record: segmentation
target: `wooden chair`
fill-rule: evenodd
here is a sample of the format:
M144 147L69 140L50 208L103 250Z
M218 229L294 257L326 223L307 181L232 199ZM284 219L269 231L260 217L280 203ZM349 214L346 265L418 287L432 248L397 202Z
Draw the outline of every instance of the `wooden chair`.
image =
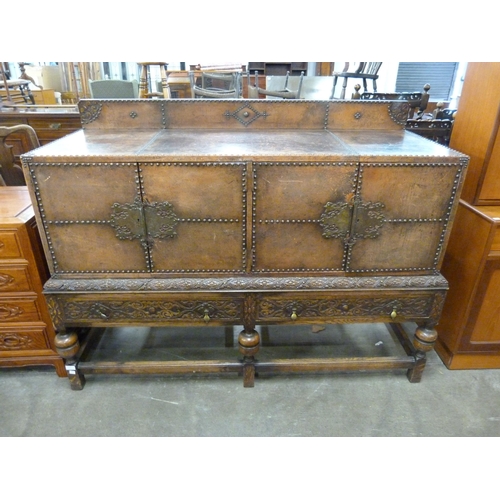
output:
M353 78L362 79L365 93L367 90L367 80L372 80L373 91L377 92L376 80L378 79L378 72L383 62L360 62L355 70L350 72L349 69L350 63L346 62L342 72L333 72L332 75L334 77L332 90L330 99L334 99L335 88L339 77L343 78L342 91L341 89L340 99L345 99L345 95L348 79Z
M288 88L289 72L287 72L283 88L282 90L271 90L260 88L258 84L258 72L255 70L254 79L254 85L251 85L251 80L249 72L247 75L248 93L248 97L251 98L257 99L261 96L265 96L276 97L284 99L300 99L304 74L303 70L301 73L297 90L292 90Z
M241 73L237 72L222 73L218 72L201 72L197 79L194 71L189 72L191 88L191 98L217 98L221 99L232 98L241 98Z
M353 99L370 100L404 100L408 102L410 106L408 118L411 119L420 119L423 115L428 105L430 85L425 84L422 92L381 93L377 92L364 92L359 95L360 85L355 85L355 92L353 95Z
M445 108L443 102L438 102L432 114L432 118L428 119L408 119L405 128L410 131L444 145L448 147L450 140L453 129L454 121L457 110L455 109Z
M21 133L25 135L29 145L27 152L40 146L37 135L34 129L27 125L21 124L8 127L0 126L0 185L13 186L21 186L26 185L23 172L21 166L15 163L15 159L12 150L12 146L5 143L6 139L12 134Z

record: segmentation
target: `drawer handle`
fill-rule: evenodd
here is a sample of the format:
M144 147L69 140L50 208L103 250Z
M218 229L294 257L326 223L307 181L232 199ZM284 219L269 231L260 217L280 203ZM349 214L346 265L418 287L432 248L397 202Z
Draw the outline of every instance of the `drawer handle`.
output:
M50 129L61 129L62 125L61 123L50 123L49 126Z
M297 314L295 307L292 311L291 318L294 321L296 321L298 317Z
M394 320L397 316L396 308L395 310L394 308L390 315L391 319L393 319Z
M208 309L204 309L204 315L203 319L205 323L208 323L209 322L211 318L210 318Z

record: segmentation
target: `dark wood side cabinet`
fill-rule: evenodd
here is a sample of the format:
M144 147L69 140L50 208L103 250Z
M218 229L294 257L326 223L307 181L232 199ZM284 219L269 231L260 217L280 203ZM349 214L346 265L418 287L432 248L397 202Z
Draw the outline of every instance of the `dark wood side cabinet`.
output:
M370 101L240 100L82 100L79 104L83 129L21 157L33 200L51 275L44 289L55 326L58 351L65 359L72 389L82 389L86 373L241 373L245 387L253 386L255 372L406 369L411 383L420 381L427 351L432 348L448 284L439 271L458 201L468 157L404 130L409 105L404 102ZM238 339L240 360L98 362L83 357L77 328L122 326L126 325L243 326ZM259 360L260 336L255 326L330 323L389 322L405 350L402 357ZM414 321L419 325L412 339L405 335L400 323Z
M66 376L63 359L56 352L54 343L55 333L48 310L45 298L42 294L42 287L48 277L48 270L37 230L33 209L27 187L0 187L0 367L16 367L32 365L54 365L58 376Z

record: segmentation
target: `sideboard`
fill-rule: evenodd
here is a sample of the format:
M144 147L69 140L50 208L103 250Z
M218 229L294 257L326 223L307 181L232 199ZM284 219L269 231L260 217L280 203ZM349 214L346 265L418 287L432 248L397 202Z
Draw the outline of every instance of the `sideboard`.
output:
M253 387L256 372L406 369L410 382L420 381L428 352L436 342L436 330L448 284L439 272L469 157L404 130L408 109L406 102L271 100L144 99L140 100L81 100L79 106L83 129L21 156L51 273L44 290L56 329L56 347L66 363L71 389L83 389L86 374L117 373L240 373L245 387ZM81 332L91 327L113 327L126 325L165 326L241 325L238 343L241 360L86 362ZM404 356L373 358L278 359L261 363L258 356L261 341L256 326L274 324L362 323L381 322L391 325L405 352ZM400 324L413 321L418 325L411 339Z

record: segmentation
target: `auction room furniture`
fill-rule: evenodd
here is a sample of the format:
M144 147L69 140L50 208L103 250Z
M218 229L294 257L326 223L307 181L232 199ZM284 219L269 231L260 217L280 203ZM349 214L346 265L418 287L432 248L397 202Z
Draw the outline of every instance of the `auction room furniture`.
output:
M167 62L140 62L139 65L141 69L139 84L139 98L162 97L167 99L171 97L166 74L167 66ZM157 92L152 89L153 85L149 80L149 70L150 66L159 66L162 91L161 92Z
M7 100L10 96L10 101L16 103L35 104L34 98L29 87L30 81L22 79L15 80L8 80L6 86L4 81L0 79L0 96L2 100Z
M13 153L13 147L7 143L10 136L16 134L23 138L24 149L23 152L27 152L40 146L36 133L33 128L27 125L21 124L10 127L0 126L0 184L11 186L22 186L26 185L20 161L16 159Z
M284 83L282 88L276 89L263 88L259 87L259 76L257 72L254 73L254 85L251 85L250 73L247 74L247 81L248 97L254 99L265 97L288 99L300 99L303 80L304 76L303 72L300 74L298 84L295 90L288 88L289 73L286 74Z
M17 106L6 108L0 108L0 126L11 126L21 124L29 125L34 129L42 146L54 140L62 137L81 128L81 121L79 113L75 106L68 105L66 106ZM29 145L26 141L25 136L20 134L10 135L7 143L13 146L14 155L18 157L23 153L28 151Z
M443 265L443 273L450 283L450 292L444 307L442 320L438 328L439 336L436 350L447 366L452 369L473 368L500 368L500 143L500 86L496 85L500 78L500 63L468 63L462 91L450 141L450 147L467 153L470 157L470 165L466 176L456 223L451 234L449 247L446 253Z
M404 130L409 103L381 101L352 101L159 99L155 100L80 100L83 129L23 156L23 165L33 199L52 278L43 287L56 328L58 352L65 358L72 389L82 389L86 373L242 373L244 386L253 386L256 372L406 369L410 382L420 381L428 349L432 349L447 285L439 270L458 202L467 156ZM241 360L101 361L84 357L86 342L77 328L129 326L243 326L238 338ZM391 357L259 360L260 337L256 325L389 322L404 349L403 355ZM412 340L404 333L402 322L415 322L419 325Z
M132 81L112 79L107 79L103 80L89 80L89 86L92 98L112 98L116 99L121 98L138 98L138 83L136 80Z
M372 80L373 92L377 92L377 86L376 82L378 78L378 72L383 62L359 62L357 68L349 70L349 68L351 63L346 62L342 72L333 72L333 77L334 77L332 90L330 99L334 98L336 85L339 77L343 78L342 89L340 95L340 99L344 99L346 91L347 83L349 78L362 79L364 91L367 92L367 80Z
M0 367L17 367L33 365L53 365L58 375L62 377L66 375L63 359L56 353L54 342L55 333L42 291L42 287L48 277L48 271L37 229L31 200L26 186L18 187L2 186L0 190Z
M191 88L191 98L207 98L218 99L241 98L241 73L237 72L230 72L226 73L218 72L201 72L197 74L193 71L189 71L189 75Z

